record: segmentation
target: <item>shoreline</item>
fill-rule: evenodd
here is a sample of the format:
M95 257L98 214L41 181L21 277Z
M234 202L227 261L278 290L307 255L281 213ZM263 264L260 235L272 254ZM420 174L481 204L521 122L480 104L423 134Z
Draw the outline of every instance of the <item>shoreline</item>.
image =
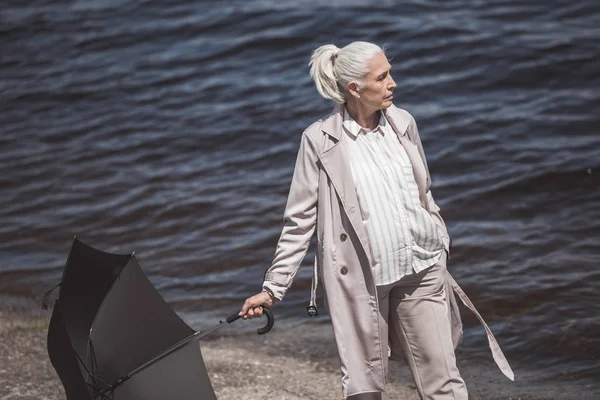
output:
M327 400L342 399L339 364L331 326L311 323L306 323L291 327L275 328L269 334L262 336L247 334L210 335L200 341L203 356L212 383L219 400L238 400L271 399L294 400L304 399ZM0 308L0 400L17 399L31 400L38 399L56 400L65 398L61 383L50 363L46 349L46 336L50 312L27 312ZM524 379L526 371L516 370L516 381L512 382L505 378L491 360L470 357L459 349L457 355L459 367L469 389L470 399L493 400L547 400L600 399L600 392L592 386L566 380L539 381ZM391 362L386 395L388 399L419 400L407 366L402 363Z

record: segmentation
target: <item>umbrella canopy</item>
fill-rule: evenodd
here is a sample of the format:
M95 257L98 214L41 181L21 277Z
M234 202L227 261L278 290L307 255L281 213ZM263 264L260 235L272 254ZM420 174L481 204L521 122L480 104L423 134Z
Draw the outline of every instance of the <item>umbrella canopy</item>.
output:
M63 384L68 400L101 399L154 400L170 398L183 400L192 399L216 399L203 360L199 344L185 340L197 333L182 320L163 299L145 275L133 255L120 255L103 252L93 248L75 238L64 271L58 298L55 303L48 331L48 350L51 361ZM183 343L166 354L156 357L177 343Z

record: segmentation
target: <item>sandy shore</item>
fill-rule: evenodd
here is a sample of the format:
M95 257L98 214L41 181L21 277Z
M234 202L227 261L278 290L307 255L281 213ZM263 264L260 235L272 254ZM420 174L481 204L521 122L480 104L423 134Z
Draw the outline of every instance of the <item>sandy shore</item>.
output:
M307 323L293 328L276 328L266 336L246 335L220 337L216 335L200 343L213 386L220 400L235 400L272 399L279 400L314 399L341 399L339 364L330 327ZM15 399L64 399L64 393L60 382L49 361L46 351L46 336L48 318L45 314L33 315L12 311L0 311L0 400ZM592 385L563 381L541 382L519 378L521 371L516 370L517 381L513 383L503 377L492 361L469 359L464 353L458 353L459 365L469 388L471 399L505 400L530 399L541 400L600 399L600 392L594 392ZM390 379L386 395L388 399L419 400L406 365L391 362Z

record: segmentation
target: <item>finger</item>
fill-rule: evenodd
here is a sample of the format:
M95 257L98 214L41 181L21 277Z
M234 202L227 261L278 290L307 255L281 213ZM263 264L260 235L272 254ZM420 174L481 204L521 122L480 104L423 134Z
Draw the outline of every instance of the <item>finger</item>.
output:
M247 315L251 318L253 318L255 315L254 308L250 308L247 313Z
M257 317L262 317L263 313L263 309L262 307L258 307L254 310L256 310L255 315Z
M243 316L247 314L248 310L251 306L250 299L246 299L246 300L239 314L237 315L242 316Z

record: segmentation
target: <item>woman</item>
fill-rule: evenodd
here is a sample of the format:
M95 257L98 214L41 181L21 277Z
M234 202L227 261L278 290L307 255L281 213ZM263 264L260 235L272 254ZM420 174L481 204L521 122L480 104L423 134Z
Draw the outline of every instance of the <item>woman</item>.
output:
M452 288L457 291L463 301L472 306L464 294L445 270L451 240L429 189L430 178L415 120L410 114L392 104L396 84L391 75L391 67L382 49L372 43L354 42L341 49L333 45L325 45L315 50L311 59L311 74L319 94L338 103L330 115L312 124L303 133L284 217L284 226L272 265L266 272L262 292L248 298L239 314L245 318L262 316L262 306L271 307L285 295L307 251L310 239L316 228L318 237L317 266L323 279L342 369L342 385L344 398L356 400L380 399L386 380L389 346L393 356L404 352L421 399L467 399L467 389L456 366L454 348L460 340L461 326ZM504 372L512 378L510 368L487 328L494 355Z

